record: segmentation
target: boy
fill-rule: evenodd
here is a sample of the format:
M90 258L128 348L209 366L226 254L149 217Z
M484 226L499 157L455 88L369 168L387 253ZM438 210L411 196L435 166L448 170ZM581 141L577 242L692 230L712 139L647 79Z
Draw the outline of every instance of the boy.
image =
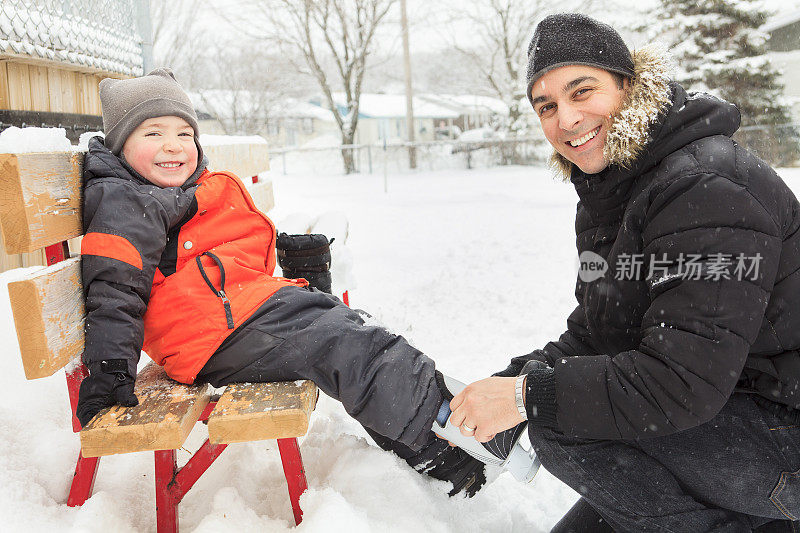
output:
M308 289L306 281L272 277L275 264L275 230L271 221L256 209L240 180L227 172L208 172L198 136L197 118L189 100L168 69L158 69L140 78L124 80L105 79L99 84L106 140L92 139L85 160L83 275L87 315L84 360L91 374L81 384L77 415L83 425L102 409L117 403L128 406L139 403L133 392L139 353L143 348L173 379L187 384L199 380L221 387L227 383L311 379L327 394L341 401L348 413L366 427L381 447L394 450L412 466L436 478L454 482L453 494L462 490L472 496L485 481L482 463L434 437L430 430L438 414L440 430L446 424L450 395L440 373L437 379L433 361L385 328L365 325L363 317L329 295ZM494 462L505 460L521 431L521 426L507 435L509 444L487 458ZM484 454L487 450L470 438L470 444Z

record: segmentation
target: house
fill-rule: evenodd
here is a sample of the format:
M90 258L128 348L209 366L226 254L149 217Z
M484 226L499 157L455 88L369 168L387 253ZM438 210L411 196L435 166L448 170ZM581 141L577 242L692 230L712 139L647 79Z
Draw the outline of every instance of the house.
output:
M448 125L454 126L463 131L472 130L496 123L498 117L507 116L509 112L508 106L502 100L493 97L477 95L458 95L422 94L420 98L440 106L447 107L460 115ZM441 132L445 124L439 123L436 128Z
M769 35L767 46L770 51L768 55L772 63L782 71L781 80L785 89L785 94L792 102L792 112L796 123L800 123L800 9L776 14L771 18L759 29Z
M360 98L358 126L354 140L355 144L368 144L403 141L407 140L406 111L406 96L369 93L362 93ZM415 131L415 141L431 141L436 139L436 129L440 123L450 124L459 117L459 113L449 108L418 97L413 97L413 104ZM334 102L341 114L346 112L344 93L334 93ZM322 107L320 100L310 102Z
M278 106L270 117L267 127L266 137L273 146L308 146L312 144L324 144L337 145L341 143L341 134L333 115L329 110L308 102L290 99Z
M200 128L203 133L219 135L224 134L252 135L256 134L266 138L271 146L278 147L303 146L313 139L323 137L327 139L333 137L332 144L339 144L341 139L337 125L331 112L316 105L290 98L281 101L274 95L241 89L233 90L224 90L212 89L189 93L190 98L198 114Z

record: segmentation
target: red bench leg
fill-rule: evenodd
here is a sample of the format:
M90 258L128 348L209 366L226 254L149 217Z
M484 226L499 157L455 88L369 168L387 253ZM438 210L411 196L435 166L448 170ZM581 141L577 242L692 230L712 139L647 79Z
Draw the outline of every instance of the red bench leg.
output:
M73 479L68 497L67 504L70 507L81 506L91 495L96 476L97 468L99 461L99 457L89 458L85 458L79 454Z
M284 471L288 486L288 490L291 504L296 524L299 525L302 520L302 511L299 504L299 499L301 495L307 488L307 482L298 444L296 438L277 439Z
M157 533L178 533L178 502L170 489L170 485L177 471L176 450L165 450L161 451L155 451L155 485L156 499Z

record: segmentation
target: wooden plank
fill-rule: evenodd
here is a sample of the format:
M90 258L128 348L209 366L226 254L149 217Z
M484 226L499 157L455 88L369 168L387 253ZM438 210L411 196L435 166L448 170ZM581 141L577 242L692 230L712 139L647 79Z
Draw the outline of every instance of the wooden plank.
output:
M9 254L5 253L5 249L2 237L2 231L0 231L0 272L4 272L11 269L30 266L42 266L46 265L46 260L44 248L30 253L22 254Z
M87 79L89 100L89 109L88 114L101 115L101 104L99 96L99 86L100 78L95 75L86 75Z
M10 109L9 93L8 84L7 62L0 60L0 109Z
M83 457L94 457L140 451L179 449L210 400L210 386L206 384L198 385L181 384L168 378L163 368L151 362L137 376L135 391L140 403L134 407L115 406L103 410L79 432Z
M208 419L209 440L213 444L241 442L279 438L299 437L306 434L311 413L316 405L317 389L313 382L306 380L291 382L253 383L229 384Z
M61 112L68 113L78 113L79 111L76 81L76 72L65 70L60 70L61 80L61 89L62 107Z
M81 178L83 153L61 152L44 153L0 154L0 223L7 254L30 252L42 247L82 234L81 212Z
M88 73L102 77L125 78L131 78L135 76L126 73L111 71L99 68L89 66L66 63L57 59L49 59L23 54L11 53L7 51L0 53L0 60L17 63L50 67L54 67L60 70L67 70L75 72Z
M46 67L43 66L29 65L31 98L32 109L36 111L50 111L48 73Z
M8 63L7 66L9 97L9 108L16 110L33 110L30 87L30 78L28 65L19 63Z
M90 90L91 90L88 77L86 74L76 74L76 82L78 98L78 113L87 114L91 114L93 113L90 95Z
M61 72L58 68L48 67L48 87L49 91L48 95L49 99L50 110L54 112L63 112L63 105L62 82Z
M230 144L219 144L203 146L204 153L209 159L209 166L212 170L233 172L244 181L261 172L269 170L269 145L265 143L232 143Z
M260 181L250 187L249 192L251 195L257 208L263 213L267 213L274 207L275 203L272 181Z
M81 280L80 258L76 257L36 272L23 280L11 282L7 285L26 378L31 379L49 376L63 367L84 350L84 305Z

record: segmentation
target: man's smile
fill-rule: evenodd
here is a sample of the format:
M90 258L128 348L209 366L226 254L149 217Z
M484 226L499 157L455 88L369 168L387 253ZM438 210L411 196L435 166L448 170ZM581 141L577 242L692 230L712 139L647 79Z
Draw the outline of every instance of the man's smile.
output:
M602 126L598 126L598 127L592 130L579 138L567 141L567 143L574 148L579 147L583 145L595 137L599 132Z

